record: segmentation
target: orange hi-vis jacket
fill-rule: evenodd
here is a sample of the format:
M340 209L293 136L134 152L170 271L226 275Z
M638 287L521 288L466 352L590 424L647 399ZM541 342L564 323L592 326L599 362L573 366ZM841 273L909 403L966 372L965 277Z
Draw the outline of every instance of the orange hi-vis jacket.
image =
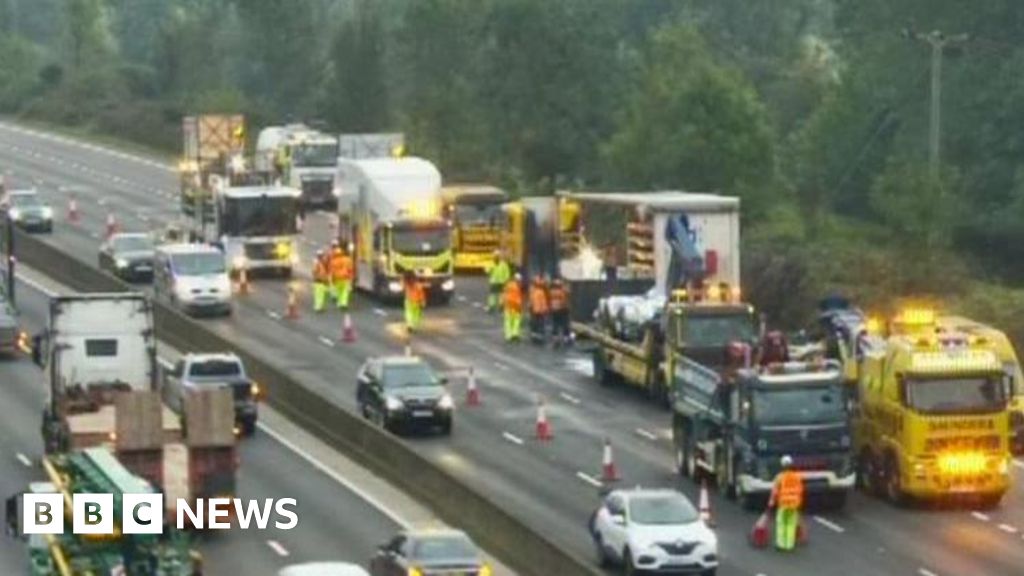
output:
M313 270L313 279L315 283L327 283L330 279L330 262L326 257L316 258Z
M405 299L421 307L426 304L426 293L422 283L416 280L414 280L405 284Z
M789 470L781 472L777 477L773 488L772 499L780 508L791 509L798 509L803 505L804 491L804 485L800 473L792 470Z
M564 286L555 285L550 288L548 296L550 308L553 311L561 311L568 308L568 292Z
M338 250L331 254L329 267L331 279L335 281L351 280L353 274L352 259L342 251Z
M522 312L523 298L522 289L519 283L515 280L510 280L505 286L502 298L505 311L510 312Z
M549 310L549 306L547 292L542 284L533 284L530 288L529 296L530 300L530 310L532 314L546 314Z

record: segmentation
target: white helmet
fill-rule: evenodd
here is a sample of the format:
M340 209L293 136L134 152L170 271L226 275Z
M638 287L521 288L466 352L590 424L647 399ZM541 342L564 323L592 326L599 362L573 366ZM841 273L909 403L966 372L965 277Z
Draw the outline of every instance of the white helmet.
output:
M782 468L790 468L793 464L792 458L788 455L782 456L780 461Z

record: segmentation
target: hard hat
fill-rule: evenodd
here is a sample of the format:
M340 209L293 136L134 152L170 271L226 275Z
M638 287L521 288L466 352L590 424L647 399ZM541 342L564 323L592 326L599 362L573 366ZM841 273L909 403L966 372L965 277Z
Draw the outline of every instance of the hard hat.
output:
M325 253L323 249L319 249L316 251L316 255L319 256L323 256Z
M520 273L516 273L514 276L514 279L518 281L522 281L522 277Z
M496 257L501 257L502 254L501 251L496 249L495 251L494 249L493 255Z
M787 469L793 466L793 461L791 456L787 455L783 455L780 462L783 469Z
M340 242L338 239L334 239L331 243L331 246L335 248L340 247Z

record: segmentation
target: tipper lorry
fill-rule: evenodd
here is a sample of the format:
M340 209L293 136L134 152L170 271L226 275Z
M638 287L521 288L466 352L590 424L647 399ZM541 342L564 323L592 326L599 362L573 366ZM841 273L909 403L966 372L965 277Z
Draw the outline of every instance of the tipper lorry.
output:
M784 362L753 368L737 368L729 379L716 372L692 367L679 370L674 380L673 441L679 473L697 480L706 476L715 480L721 493L737 498L748 510L763 505L770 494L775 476L781 471L781 457L789 455L802 478L809 498L833 506L842 507L855 483L855 472L851 451L852 435L849 404L843 383L840 366L837 362L819 363Z
M506 192L495 186L465 184L445 186L442 190L443 211L452 224L455 265L456 270L479 271L487 271L494 261L494 253L501 248L501 206L509 199Z

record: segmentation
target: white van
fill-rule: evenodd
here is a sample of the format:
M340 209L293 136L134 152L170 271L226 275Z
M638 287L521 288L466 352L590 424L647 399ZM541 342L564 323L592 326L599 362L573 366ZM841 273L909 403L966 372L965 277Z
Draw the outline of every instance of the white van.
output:
M161 298L189 314L217 314L230 315L232 311L232 286L223 252L212 246L204 244L172 244L159 247L154 258L154 291L157 298Z

